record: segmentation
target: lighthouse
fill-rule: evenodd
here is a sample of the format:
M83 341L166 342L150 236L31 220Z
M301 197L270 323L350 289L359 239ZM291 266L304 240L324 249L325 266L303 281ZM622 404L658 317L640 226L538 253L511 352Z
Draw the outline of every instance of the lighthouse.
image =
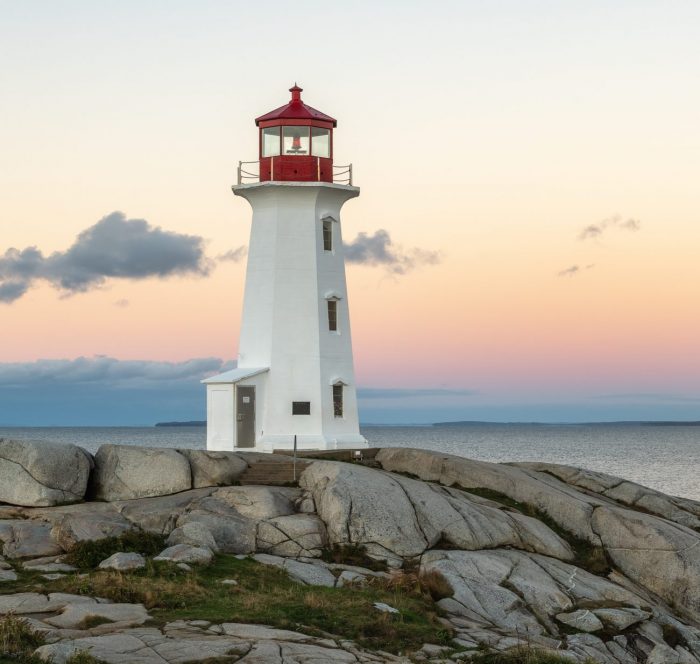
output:
M343 203L359 195L359 188L352 185L352 166L333 165L333 134L338 121L301 101L302 88L293 85L289 103L255 119L259 134L259 160L239 163L237 184L232 187L233 193L247 200L253 209L237 368L205 380L207 395L207 448L211 450L252 450L264 452L291 449L336 449L361 447L367 444L359 429L340 214Z

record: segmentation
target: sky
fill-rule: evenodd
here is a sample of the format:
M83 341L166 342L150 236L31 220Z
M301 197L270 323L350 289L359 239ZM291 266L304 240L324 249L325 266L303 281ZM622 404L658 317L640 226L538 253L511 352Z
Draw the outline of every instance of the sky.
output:
M361 422L413 423L455 420L521 421L700 420L700 6L697 2L488 0L326 3L313 1L252 3L206 0L102 3L0 0L0 425L135 425L205 418L202 378L232 365L236 358L251 215L249 205L231 193L238 161L257 158L256 117L287 102L289 86L298 81L306 102L339 120L334 142L336 164L351 163L362 194L343 208L343 235L349 247L347 273Z

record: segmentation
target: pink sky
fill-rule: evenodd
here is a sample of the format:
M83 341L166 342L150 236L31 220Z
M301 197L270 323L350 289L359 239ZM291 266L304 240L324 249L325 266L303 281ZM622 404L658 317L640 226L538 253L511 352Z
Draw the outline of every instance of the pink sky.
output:
M587 403L604 395L637 395L637 406L660 418L669 399L688 403L687 416L700 412L700 158L697 30L700 14L697 4L571 3L554 9L544 2L448 3L432 8L422 3L359 3L354 11L307 2L297 15L314 38L289 45L289 20L264 21L259 8L234 9L224 2L176 3L147 12L135 1L109 8L76 1L61 9L49 3L5 7L0 39L9 66L1 67L0 252L36 246L44 255L67 250L81 232L116 210L173 233L201 236L209 259L248 243L250 209L230 192L238 160L255 159L257 136L253 118L287 101L287 88L298 78L308 103L338 118L336 163L353 162L361 197L347 204L342 221L345 240L384 228L404 256L433 251L440 258L433 264L418 257L402 275L390 265L350 265L348 276L357 380L362 387L463 388L480 393L469 404ZM200 357L235 359L245 270L244 261L217 263L208 276L108 280L84 293L68 294L39 279L16 301L0 305L0 363L31 363L39 359L105 355L118 359L181 361ZM580 238L591 224L602 230L597 237Z

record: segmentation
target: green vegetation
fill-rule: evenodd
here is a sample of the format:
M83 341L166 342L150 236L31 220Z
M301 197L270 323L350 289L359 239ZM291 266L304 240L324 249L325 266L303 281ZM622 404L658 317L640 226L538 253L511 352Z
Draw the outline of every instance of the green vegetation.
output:
M354 640L363 647L398 653L419 649L424 643L449 644L452 634L439 621L433 598L452 591L439 576L399 572L386 579L371 579L365 587L328 588L302 585L291 580L285 571L258 563L251 559L239 559L229 555L219 555L212 565L197 567L189 574L168 563L149 563L146 569L127 574L111 571L95 571L84 577L68 576L47 584L46 590L105 597L117 602L139 602L144 604L158 624L179 619L200 619L215 622L239 622L264 624L314 635L329 633ZM383 602L399 610L399 614L383 613L373 607L374 602ZM238 585L223 585L223 579L235 579Z
M561 527L550 515L534 506L516 501L506 495L494 490L482 488L471 488L467 489L460 486L454 485L458 489L499 503L506 507L543 522L570 545L576 558L571 563L593 574L606 577L612 570L610 562L604 549L578 537L569 531Z
M376 571L385 571L387 568L386 562L372 559L367 553L365 545L355 544L334 544L331 548L323 550L321 558L326 562L357 566Z
M556 655L550 652L543 651L531 646L524 646L515 648L501 653L491 652L482 652L475 655L469 660L470 664L571 664L572 659ZM585 664L597 664L592 660L588 660Z
M140 553L145 556L155 556L165 548L165 536L159 535L137 530L130 530L117 537L104 538L99 540L79 542L65 557L66 562L83 570L94 569L105 559L118 552L131 552Z
M66 664L103 664L102 660L99 660L91 655L88 651L78 651L71 656L66 662Z
M33 655L34 650L44 644L44 638L32 629L26 621L10 614L0 618L0 664L37 664L42 661Z

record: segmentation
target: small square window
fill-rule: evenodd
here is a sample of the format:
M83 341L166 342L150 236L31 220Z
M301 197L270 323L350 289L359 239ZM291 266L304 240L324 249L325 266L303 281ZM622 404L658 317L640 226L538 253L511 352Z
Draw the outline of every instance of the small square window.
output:
M292 403L292 415L310 415L310 402L298 402L296 401Z
M323 242L325 251L332 251L333 247L333 224L332 220L323 220Z
M331 299L327 300L328 314L328 319L329 331L337 331L338 327L337 314L337 300Z

